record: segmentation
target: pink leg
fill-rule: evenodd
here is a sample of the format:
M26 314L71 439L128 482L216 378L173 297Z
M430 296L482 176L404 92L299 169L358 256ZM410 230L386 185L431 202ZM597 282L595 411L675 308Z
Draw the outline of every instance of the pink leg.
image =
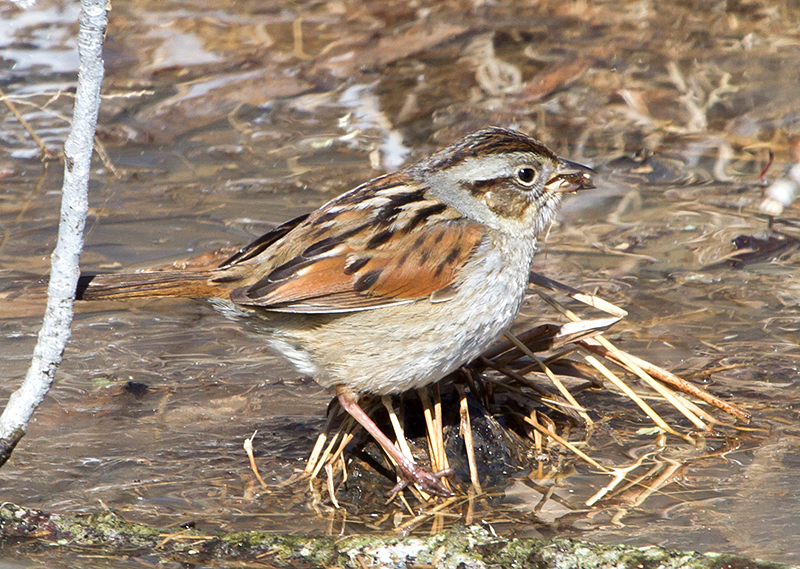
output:
M430 494L445 497L452 495L451 491L447 489L441 481L442 477L453 473L451 468L435 474L429 473L418 467L412 458L404 456L400 451L377 426L358 404L358 395L348 388L339 384L335 388L340 405L346 411L367 430L383 449L389 455L394 459L405 479L418 485L426 492Z

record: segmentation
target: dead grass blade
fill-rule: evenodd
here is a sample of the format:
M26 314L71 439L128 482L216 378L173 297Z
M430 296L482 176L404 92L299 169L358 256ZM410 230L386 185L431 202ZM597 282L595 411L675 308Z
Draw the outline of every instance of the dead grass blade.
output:
M593 425L593 422L584 408L577 402L569 391L548 366L543 363L541 359L537 356L522 343L511 333L509 331L504 335L515 344L520 350L537 363L550 380L556 387L562 395L577 412L587 425Z
M477 465L475 458L474 446L473 442L471 422L469 414L468 402L465 391L463 386L457 385L456 387L458 392L460 405L460 432L464 440L467 456L471 483L476 493L481 493L482 490L478 474Z
M752 418L751 414L723 401L704 390L662 368L626 352L623 352L628 359L652 376L682 392L695 397L715 407L728 414L748 423ZM615 353L602 345L585 342L578 343L587 349L596 354L622 365L622 361L618 359Z
M251 468L263 489L267 489L267 486L260 474L257 467L254 456L253 451L253 447L252 443L258 431L256 430L252 435L252 436L246 439L243 444L243 447L248 457L251 467Z
M607 301L574 288L531 271L529 275L529 282L544 288L560 292L578 301L612 315L621 319L629 315L626 311Z
M610 472L610 470L600 464L574 445L553 431L547 428L539 423L532 420L528 417L525 417L526 422L533 427L554 440L591 465L606 473Z
M704 430L708 429L705 423L683 404L667 387L655 380L629 359L609 341L601 335L584 340L584 342L605 347L609 352L614 353L619 360L624 363L626 367L656 391L688 419L698 428ZM571 311L567 309L548 295L537 290L537 294L552 307L572 321L576 322L581 319ZM691 441L688 435L682 435L669 428L670 432Z

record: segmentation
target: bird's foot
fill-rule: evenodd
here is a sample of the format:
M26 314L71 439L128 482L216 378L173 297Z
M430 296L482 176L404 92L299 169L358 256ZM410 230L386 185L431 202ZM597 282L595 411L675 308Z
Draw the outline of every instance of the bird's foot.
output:
M412 463L406 463L400 469L404 479L397 484L392 490L392 493L396 493L405 488L408 484L413 483L420 487L423 491L429 494L442 497L450 497L453 493L442 483L442 478L454 474L454 470L450 468L434 473L430 473Z

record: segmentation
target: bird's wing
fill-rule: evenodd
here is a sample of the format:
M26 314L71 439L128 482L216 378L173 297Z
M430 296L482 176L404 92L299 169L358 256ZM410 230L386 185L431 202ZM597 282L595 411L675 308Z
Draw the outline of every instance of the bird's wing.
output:
M256 274L231 292L231 300L242 305L259 306L272 311L304 313L345 313L428 299L434 302L445 301L451 297L460 272L484 237L479 224L464 217L456 210L429 195L403 175L390 175L373 181L327 204L254 256L243 255L243 259L225 267L220 279L232 268L234 275L238 263L250 264Z

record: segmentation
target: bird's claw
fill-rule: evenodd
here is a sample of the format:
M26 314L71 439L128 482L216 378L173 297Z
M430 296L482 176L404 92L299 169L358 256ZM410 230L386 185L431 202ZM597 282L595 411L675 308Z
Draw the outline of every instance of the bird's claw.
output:
M403 474L403 479L392 489L392 493L397 493L403 489L411 483L418 485L423 491L429 494L442 497L450 497L453 493L442 483L442 478L454 474L454 470L450 468L434 473L430 473L414 465L413 468L401 469Z

